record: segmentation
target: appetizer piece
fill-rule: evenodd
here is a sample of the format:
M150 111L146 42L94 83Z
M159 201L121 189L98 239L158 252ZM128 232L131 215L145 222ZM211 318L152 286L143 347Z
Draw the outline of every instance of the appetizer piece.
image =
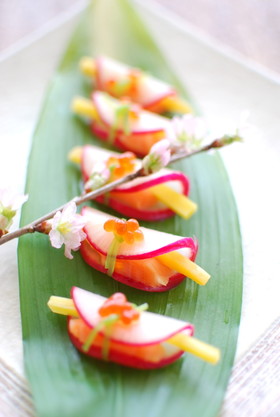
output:
M127 285L146 291L159 292L166 291L178 285L187 277L204 286L211 276L194 263L198 247L195 239L170 234L141 227L135 219L126 220L117 218L89 207L83 207L81 215L85 217L86 223L84 230L87 236L81 244L80 251L83 258L92 267Z
M220 353L219 349L193 338L194 327L189 323L176 319L144 311L148 308L147 304L139 306L128 302L124 294L116 293L107 299L99 295L87 291L77 287L73 287L71 293L72 299L53 296L49 298L48 307L55 313L69 316L68 321L68 331L71 341L78 350L92 357L139 369L153 369L162 367L172 363L184 354L184 352L189 352L215 365L220 360Z
M95 59L85 57L80 62L80 70L86 75L94 79L96 89L108 93L114 97L119 98L127 97L132 101L139 104L144 108L150 111L159 113L166 112L172 112L181 114L191 112L191 108L189 104L178 96L175 89L168 84L144 72L139 69L130 67L109 57L102 56Z
M92 94L92 101L81 98L74 99L72 103L72 110L77 114L89 117L92 122L91 128L93 133L102 140L114 145L120 149L135 152L137 155L144 156L149 153L150 149L155 143L168 136L168 133L171 129L171 120L156 114L143 110L137 105L127 101L121 101L114 98L103 92L97 91Z
M140 177L114 189L113 191L96 198L98 202L109 206L126 216L148 221L161 220L172 216L176 213L186 219L190 218L194 214L198 206L187 197L189 190L189 180L183 173L167 169L163 169L149 176ZM80 164L86 192L90 191L95 188L95 184L98 173L97 168L108 169L109 175L108 183L132 173L137 171L141 166L141 161L136 159L135 155L129 151L121 154L90 145L87 145L81 148L74 148L69 155L69 159L74 162Z

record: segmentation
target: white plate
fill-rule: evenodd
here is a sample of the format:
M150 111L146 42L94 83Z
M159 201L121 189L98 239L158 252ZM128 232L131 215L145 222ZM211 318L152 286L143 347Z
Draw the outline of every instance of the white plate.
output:
M143 8L143 0L138 7L152 33L164 53L171 62L174 70L192 94L212 126L222 131L236 123L242 110L247 108L251 113L251 122L257 126L263 135L254 137L244 144L236 145L222 151L237 202L243 238L244 252L244 298L237 357L241 356L255 341L279 314L279 247L278 238L280 234L279 221L280 206L279 201L279 168L280 142L278 138L280 114L280 83L253 69L215 48L195 34L178 19L171 18L158 7ZM7 185L21 191L24 187L26 167L30 145L30 141L46 86L57 64L58 60L79 17L79 13L76 9L72 15L64 16L44 33L40 33L31 43L3 60L0 65L0 113L2 117L0 128L1 140L0 186ZM16 255L16 241L0 247L1 264L0 323L0 357L19 374L23 375Z

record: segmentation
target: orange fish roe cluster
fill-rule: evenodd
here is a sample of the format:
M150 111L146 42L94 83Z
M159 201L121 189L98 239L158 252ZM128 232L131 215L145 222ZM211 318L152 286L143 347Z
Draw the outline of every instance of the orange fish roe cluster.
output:
M111 95L118 98L119 97L129 93L130 85L130 80L123 82L113 79L109 79L105 84L104 89Z
M98 311L101 317L106 317L110 315L115 314L119 316L121 320L124 324L129 324L133 321L138 320L140 316L140 312L130 303L127 300L126 296L122 293L115 293L105 301Z
M111 220L107 220L104 224L104 230L108 232L112 232L116 235L122 238L127 243L132 244L136 241L140 241L144 239L143 233L139 228L139 224L137 220L133 219L126 220L122 219L109 219Z
M112 170L111 181L115 180L120 178L134 171L136 162L136 157L134 153L130 152L126 152L118 156L113 156L109 157L106 163L107 167Z
M135 69L133 70L131 70L130 74L129 72L130 86L129 92L131 97L136 97L136 96L138 92L139 82L140 76L141 78L141 73L139 70Z
M131 98L135 98L138 92L139 80L141 73L140 71L136 69L132 69L128 75L128 77L126 80L122 80L110 79L107 81L104 88L114 96L122 96L126 95L130 97Z

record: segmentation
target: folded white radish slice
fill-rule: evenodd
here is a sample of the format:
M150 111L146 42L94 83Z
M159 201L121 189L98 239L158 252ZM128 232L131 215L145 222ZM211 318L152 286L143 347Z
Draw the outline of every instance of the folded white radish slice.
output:
M109 206L126 216L148 221L161 220L173 216L176 212L186 217L191 215L191 209L195 206L187 197L189 190L189 181L186 175L181 172L167 169L163 169L158 172L147 177L140 177L123 185L118 187L108 194L97 197L96 201ZM81 155L81 166L84 183L89 184L89 180L96 167L101 163L110 166L110 158L117 158L111 162L121 167L122 155L118 153L99 148L99 147L88 145L83 147ZM178 200L178 211L174 203L174 197L169 199L173 204L172 208L163 203L155 194L158 188L157 186L165 184L165 194L171 191ZM134 159L131 164L129 171L124 171L124 175L134 172L141 166L141 161ZM184 203L185 210L181 210ZM127 162L124 166L127 170Z
M185 352L176 346L165 342L175 336L179 333L188 336L193 336L193 326L185 322L156 314L145 312L141 312L136 320L131 321L129 324L123 324L120 316L110 327L101 325L105 322L106 318L101 316L101 309L108 299L76 287L72 288L72 297L74 305L80 318L70 318L68 321L68 330L70 338L73 343L80 351L96 358L114 362L127 366L144 369L151 369L165 366L173 362Z
M68 316L68 333L73 344L83 353L96 358L114 362L127 366L144 369L158 368L170 364L180 357L185 352L189 352L215 365L220 359L220 350L193 337L194 329L193 325L184 321L145 311L148 307L147 303L138 306L129 302L123 293L116 293L106 298L74 286L71 291L71 299L55 296L51 296L48 302L48 306L52 312Z
M109 57L102 56L96 59L96 85L97 89L108 92L116 97L128 96L135 102L139 104L145 108L149 108L153 107L160 102L168 97L176 95L175 89L168 84L154 77L149 74L134 68L128 66Z
M120 245L117 257L117 259L138 260L152 258L173 251L177 251L189 258L194 259L197 249L197 244L194 239L187 237L183 237L159 231L141 227L144 237L143 241L137 241L132 245L128 243L124 242ZM104 225L107 220L116 219L116 217L89 207L83 207L82 214L86 219L87 223L84 229L87 235L87 239L91 246L95 248L101 255L107 255L112 239L112 234L104 231Z
M126 344L132 346L146 346L163 342L180 332L184 331L189 335L193 335L193 326L190 324L180 320L149 312L143 311L137 321L130 326L124 325L119 325L113 326L110 332L110 339L119 343ZM74 286L72 292L72 298L79 315L89 327L94 328L98 325L100 318L98 311L105 302L106 298Z
M188 276L203 286L211 276L202 270L193 262L198 248L196 239L178 236L141 227L134 233L139 233L144 237L140 240L133 240L132 244L124 240L125 235L120 236L108 231L104 229L106 223L110 222L114 224L124 221L89 207L83 207L82 214L86 219L87 223L84 229L87 237L81 244L80 251L85 261L94 268L104 273L107 273L115 279L130 286L147 291L159 292L168 290L176 286Z
M113 127L116 120L116 113L121 106L127 105L132 112L135 112L135 117L132 116L129 121L129 129L131 134L136 134L155 133L164 131L170 128L170 120L164 117L141 109L133 103L126 103L116 99L101 91L95 91L92 96L95 107L102 122L109 128ZM126 128L120 123L115 130L122 131Z
M146 111L131 103L127 103L116 99L103 92L95 91L92 96L93 100L93 104L97 114L96 119L92 123L92 129L93 133L103 140L108 141L112 143L121 149L133 151L139 155L146 155L149 151L153 144L157 142L163 138L168 137L171 127L171 123L170 119Z

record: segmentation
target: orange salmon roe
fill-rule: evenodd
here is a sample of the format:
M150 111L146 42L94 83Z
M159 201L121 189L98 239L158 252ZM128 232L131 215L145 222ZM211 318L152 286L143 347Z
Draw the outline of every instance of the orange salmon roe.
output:
M112 95L116 97L123 98L121 97L127 96L131 99L136 98L138 93L139 80L141 76L141 72L137 69L133 69L129 72L127 80L122 80L124 81L114 79L110 79L106 82L105 87L106 90Z
M129 93L131 98L136 98L138 93L139 82L140 76L141 78L141 73L140 71L136 69L132 69L129 74L130 84L130 89Z
M135 241L140 241L144 239L143 233L139 228L139 224L137 220L135 219L123 220L125 219L109 219L111 220L107 220L104 224L104 230L108 232L112 232L117 236L121 237L126 243L131 244L135 243Z
M106 162L107 167L112 169L112 172L111 181L118 179L134 171L135 168L136 158L135 154L131 152L126 152L118 156L110 156Z
M118 80L113 79L109 79L105 84L104 89L108 92L113 96L119 98L123 96L125 94L129 94L130 90L131 80L118 81Z
M132 304L128 302L124 294L122 293L115 293L105 301L98 311L101 317L106 317L112 314L116 314L120 316L121 321L125 324L129 324L133 321L139 320L140 315L139 311L136 310Z

